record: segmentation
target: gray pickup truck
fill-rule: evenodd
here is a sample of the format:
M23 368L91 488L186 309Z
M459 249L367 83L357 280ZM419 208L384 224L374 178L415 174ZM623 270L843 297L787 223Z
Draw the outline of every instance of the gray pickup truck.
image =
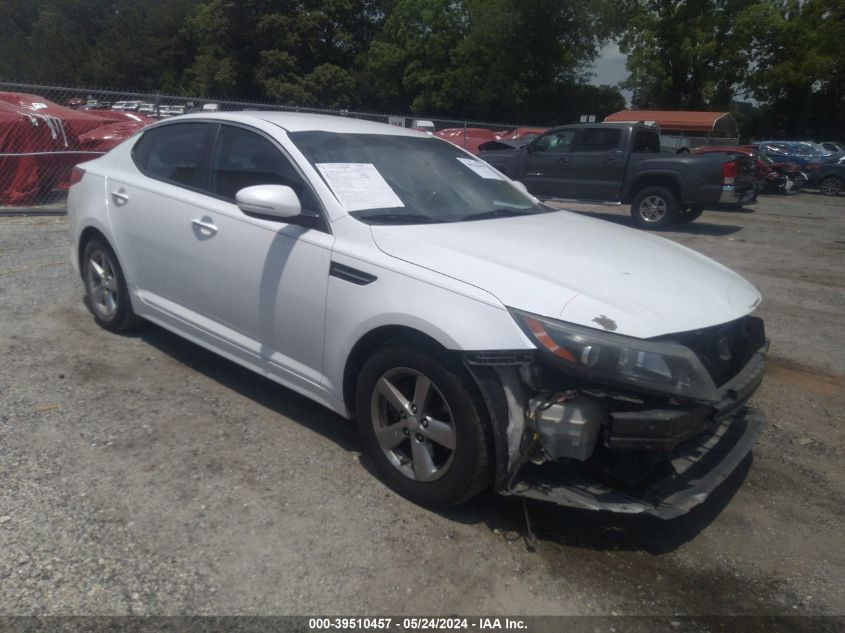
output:
M650 229L663 228L679 222L691 222L701 215L705 205L720 204L742 205L754 199L753 160L743 157L726 159L725 155L705 154L701 155L679 154L661 151L659 132L656 128L642 124L601 124L559 126L526 143L490 141L481 145L480 157L513 179L523 182L531 193L541 199L557 198L611 202L630 204L632 217L637 226Z

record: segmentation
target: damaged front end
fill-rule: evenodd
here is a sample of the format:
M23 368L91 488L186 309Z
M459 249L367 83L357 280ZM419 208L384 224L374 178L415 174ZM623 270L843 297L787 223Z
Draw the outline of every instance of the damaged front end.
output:
M472 352L463 359L483 392L496 432L497 491L587 509L649 514L665 519L676 518L702 502L739 464L750 451L765 423L763 414L745 405L762 380L767 348L762 320L749 315L723 325L646 340L636 339L547 319L513 310L515 318L538 347L536 352Z

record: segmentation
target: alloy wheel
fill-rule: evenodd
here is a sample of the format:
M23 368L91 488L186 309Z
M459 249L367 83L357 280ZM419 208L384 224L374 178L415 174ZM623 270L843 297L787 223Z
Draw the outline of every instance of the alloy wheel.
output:
M117 312L119 305L118 284L115 275L115 267L108 254L100 250L94 250L90 255L87 268L87 279L91 303L93 308L101 318L110 319Z
M828 195L835 195L839 194L842 188L842 182L838 178L832 177L828 177L823 180L820 185L820 188L823 194Z
M639 208L639 212L644 221L648 223L652 223L659 222L667 213L668 206L663 197L656 195L651 195L645 197L640 203Z
M451 410L442 393L428 377L415 370L403 367L392 369L384 373L376 383L371 400L371 417L376 439L388 460L397 470L410 479L423 483L432 482L445 475L452 463L456 444L456 431Z

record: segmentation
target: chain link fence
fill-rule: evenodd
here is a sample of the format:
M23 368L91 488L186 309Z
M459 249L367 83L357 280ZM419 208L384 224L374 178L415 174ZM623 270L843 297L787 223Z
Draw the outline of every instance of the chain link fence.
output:
M238 101L131 92L4 82L0 81L0 214L64 213L64 203L73 165L103 154L144 127L159 120L194 112L236 111L251 110L304 112L352 117L429 131L471 151L476 151L480 143L502 137L511 138L539 129L516 125L430 117L289 106L266 102Z

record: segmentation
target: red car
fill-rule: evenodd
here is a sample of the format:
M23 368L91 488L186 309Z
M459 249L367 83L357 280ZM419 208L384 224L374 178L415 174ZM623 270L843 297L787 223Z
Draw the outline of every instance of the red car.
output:
M549 128L533 128L523 127L521 128L516 128L509 132L497 135L497 140L517 140L531 136L539 136L547 132Z
M791 163L776 163L766 156L758 153L755 146L710 146L695 148L691 153L700 154L718 153L733 156L743 156L755 158L755 166L754 177L755 185L758 191L774 193L785 193L797 187L804 180L800 167Z
M763 162L766 166L783 175L788 180L787 190L796 190L807 184L808 178L805 171L814 171L820 169L820 165L814 163L810 163L803 165L788 161L778 161L774 159L768 154L760 153L758 145L745 145L739 149L744 149L757 153L759 160Z
M479 145L488 141L497 139L496 133L492 130L484 128L447 128L434 132L434 135L450 142L476 155L479 153Z

